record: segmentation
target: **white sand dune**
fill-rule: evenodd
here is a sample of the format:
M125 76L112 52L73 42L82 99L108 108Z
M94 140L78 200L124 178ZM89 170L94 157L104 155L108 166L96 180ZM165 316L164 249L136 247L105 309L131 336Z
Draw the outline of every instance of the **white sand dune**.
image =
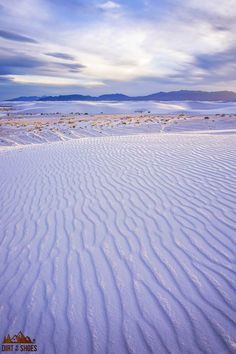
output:
M33 114L44 112L50 113L59 111L64 113L77 112L93 114L99 114L102 112L107 114L124 113L133 113L136 111L150 111L155 114L172 113L181 113L181 112L197 114L198 113L202 114L227 113L235 113L236 106L236 102L190 101L99 101L52 101L42 102L44 101L22 102L0 102L0 105L9 105L13 107L14 112L23 113L35 113Z
M157 116L153 115L137 114L129 115L125 114L121 115L107 115L79 116L75 114L64 115L60 114L49 114L41 116L31 116L25 115L15 116L11 116L0 119L0 150L5 150L5 146L18 146L36 144L42 144L59 141L67 141L73 139L80 139L86 137L116 136L164 132L175 132L212 131L214 132L218 130L225 132L227 130L236 132L236 114L218 114L205 116L203 115L194 116L182 114L163 115Z
M0 336L18 333L20 329L27 335L36 338L40 353L56 354L75 353L152 353L159 354L236 353L236 220L235 216L236 194L236 134L169 133L126 136L117 136L65 141L2 151L0 155L1 244L0 251Z

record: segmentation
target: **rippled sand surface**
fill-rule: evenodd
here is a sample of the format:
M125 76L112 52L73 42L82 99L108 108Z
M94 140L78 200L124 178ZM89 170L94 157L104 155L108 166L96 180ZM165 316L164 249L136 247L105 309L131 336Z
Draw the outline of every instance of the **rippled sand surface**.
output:
M185 133L180 129L171 134L165 127L164 132L127 135L92 137L24 146L18 141L18 147L3 148L0 153L1 246L0 251L0 337L21 331L36 339L40 353L175 353L236 353L236 347L236 270L235 266L236 228L235 208L236 202L236 136L233 131L203 131Z

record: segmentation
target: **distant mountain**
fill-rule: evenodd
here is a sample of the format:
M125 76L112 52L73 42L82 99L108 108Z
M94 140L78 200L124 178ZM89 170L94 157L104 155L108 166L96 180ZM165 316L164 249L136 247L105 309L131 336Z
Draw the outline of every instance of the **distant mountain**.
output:
M103 101L122 101L131 100L134 98L121 94L105 94L100 96L96 99Z
M18 97L13 99L6 100L9 101L35 101L39 100L39 97L37 96L20 96L22 97Z
M50 96L47 96L38 98L38 101L119 101L130 100L133 98L122 94L105 94L97 97L89 96L90 95L85 96L85 95L74 94L72 95Z
M164 92L160 92L144 96L137 96L133 97L125 95L119 93L115 94L106 94L96 97L88 95L73 94L71 95L47 96L40 97L34 96L24 97L20 97L8 100L9 101L132 101L147 101L151 100L164 101L236 101L236 93L231 91L221 91L211 92L201 91L197 91L179 90L181 91Z
M39 96L38 101L92 101L96 100L96 97L93 97L88 95L86 96L78 94L74 94L70 95L66 95L52 96L48 96L40 97Z
M150 100L171 101L182 101L186 100L193 101L232 101L236 100L236 93L235 93L231 91L221 91L211 92L201 91L197 91L179 90L181 91L165 92L161 92L153 94L146 96L145 97L146 100Z

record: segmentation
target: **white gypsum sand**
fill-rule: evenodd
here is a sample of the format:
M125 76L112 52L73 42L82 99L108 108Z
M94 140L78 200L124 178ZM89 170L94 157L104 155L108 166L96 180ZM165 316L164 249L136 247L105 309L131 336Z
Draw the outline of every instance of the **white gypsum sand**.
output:
M0 150L5 150L5 146L18 146L34 144L41 144L58 141L65 141L73 139L80 139L86 137L120 135L130 135L143 133L172 132L215 131L220 130L229 131L236 130L236 114L193 115L181 114L164 115L142 114L87 115L66 114L57 113L59 114L33 115L11 115L0 118Z
M8 149L0 152L1 247L0 252L0 337L21 331L37 339L40 353L56 354L75 353L182 353L236 353L236 303L235 299L236 283L235 253L236 235L235 207L236 197L236 135L222 133L183 133L151 134L89 138Z

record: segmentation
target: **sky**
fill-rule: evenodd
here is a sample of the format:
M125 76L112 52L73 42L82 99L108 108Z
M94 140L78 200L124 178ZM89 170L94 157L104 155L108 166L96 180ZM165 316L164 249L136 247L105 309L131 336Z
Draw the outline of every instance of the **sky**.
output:
M21 96L72 94L72 93L98 95L106 93L122 93L130 95L143 95L161 91L169 91L182 89L215 91L220 90L236 90L236 0L230 0L107 0L0 0L0 100Z

